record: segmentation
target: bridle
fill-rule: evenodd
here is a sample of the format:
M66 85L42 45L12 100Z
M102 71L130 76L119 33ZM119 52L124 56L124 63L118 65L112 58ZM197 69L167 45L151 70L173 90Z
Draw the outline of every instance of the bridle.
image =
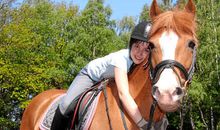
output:
M169 68L173 70L177 76L180 83L180 76L175 69L176 67L182 73L183 73L185 80L184 86L181 86L182 89L186 89L186 85L187 86L191 83L193 74L195 70L196 58L196 48L194 45L193 52L193 57L191 65L188 71L182 64L175 60L167 60L161 61L159 64L158 63L154 69L152 65L151 58L152 52L150 48L150 52L148 62L146 66L150 66L150 76L152 83L152 89L156 83L157 83L159 78L161 74L164 70L165 69ZM147 130L150 130L153 124L154 124L153 117L155 109L157 104L157 100L156 100L153 95L153 102L151 106L149 118ZM153 92L153 89L152 90Z
M194 47L193 50L193 57L191 65L188 71L187 70L182 64L175 60L164 60L159 63L159 65L158 63L154 69L151 62L151 51L150 54L149 58L150 72L150 76L152 83L153 87L156 84L158 80L160 75L164 70L164 69L168 69L169 68L173 70L176 74L180 81L180 75L176 72L175 68L179 69L183 74L185 79L188 84L191 83L193 74L195 70L196 58L196 47ZM183 87L185 87L184 85Z

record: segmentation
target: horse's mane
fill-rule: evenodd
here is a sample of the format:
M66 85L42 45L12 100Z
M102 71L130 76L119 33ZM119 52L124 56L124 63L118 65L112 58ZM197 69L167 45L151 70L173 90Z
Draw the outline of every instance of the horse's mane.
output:
M149 35L150 37L153 36L160 31L168 30L167 31L173 30L177 35L182 36L179 34L188 34L194 36L196 41L196 24L195 20L194 15L185 11L173 10L172 11L168 11L160 14L160 15L157 16L152 20L153 24L150 35Z

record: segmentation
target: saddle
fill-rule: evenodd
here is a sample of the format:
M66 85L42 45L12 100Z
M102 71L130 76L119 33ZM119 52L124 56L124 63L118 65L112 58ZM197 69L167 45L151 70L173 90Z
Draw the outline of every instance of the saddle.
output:
M108 81L109 80L105 80L96 84L88 90L86 91L82 94L81 95L78 101L73 113L70 115L72 115L69 122L69 130L79 130L77 129L83 130L87 130L89 127L93 118L98 102L101 92L106 85ZM63 94L55 99L48 108L45 113L40 124L40 130L50 130L50 129L53 119L57 106L58 108L59 103L65 95L66 94Z

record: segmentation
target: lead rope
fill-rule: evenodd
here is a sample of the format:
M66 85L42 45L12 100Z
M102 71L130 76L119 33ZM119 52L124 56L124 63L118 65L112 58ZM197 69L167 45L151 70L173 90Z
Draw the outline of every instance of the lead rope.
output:
M187 95L183 97L182 102L182 107L180 109L180 130L183 130L184 120L185 114L186 116L186 111L187 107L188 99Z
M107 94L106 89L106 84L104 84L103 87L103 91L105 100L105 104L107 115L110 128L110 130L113 130L112 125L110 118L108 106Z

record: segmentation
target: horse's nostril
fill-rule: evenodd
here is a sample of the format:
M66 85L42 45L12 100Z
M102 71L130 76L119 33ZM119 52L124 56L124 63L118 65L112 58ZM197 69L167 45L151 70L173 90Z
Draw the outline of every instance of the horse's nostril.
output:
M180 87L177 87L175 91L174 90L174 94L178 95L182 95L183 91Z
M152 89L152 95L156 101L157 99L158 101L158 98L160 94L160 93L157 86L153 86Z

